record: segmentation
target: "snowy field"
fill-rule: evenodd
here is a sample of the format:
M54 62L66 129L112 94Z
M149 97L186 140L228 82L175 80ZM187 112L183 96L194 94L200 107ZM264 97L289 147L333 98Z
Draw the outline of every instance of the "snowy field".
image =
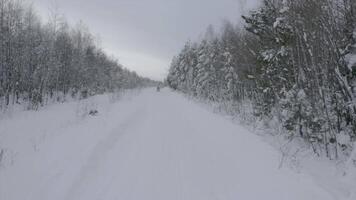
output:
M153 200L256 200L260 199L271 200L355 200L356 196L349 182L336 182L331 175L323 177L329 165L325 165L320 161L320 166L315 165L309 169L320 169L311 174L302 172L298 173L286 167L279 168L281 156L279 152L260 137L222 117L209 111L180 95L167 90L158 93L153 89L146 89L139 93L129 93L117 100L109 95L98 96L81 102L72 102L50 106L38 112L17 112L0 121L0 148L4 150L0 155L0 200ZM99 111L97 116L86 115L92 108Z

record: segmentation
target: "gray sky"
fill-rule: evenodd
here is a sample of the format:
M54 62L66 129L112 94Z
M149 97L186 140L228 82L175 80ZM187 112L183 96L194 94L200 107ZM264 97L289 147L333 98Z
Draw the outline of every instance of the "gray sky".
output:
M178 53L188 39L194 40L200 36L209 24L219 26L225 18L235 22L239 20L242 13L256 6L256 0L55 0L31 0L35 3L35 7L43 17L47 17L50 9L57 7L60 14L64 15L71 25L81 20L86 24L94 35L100 35L101 44L103 49L108 53L118 59L121 64L130 69L138 72L138 74L157 80L161 80L166 76L172 57Z

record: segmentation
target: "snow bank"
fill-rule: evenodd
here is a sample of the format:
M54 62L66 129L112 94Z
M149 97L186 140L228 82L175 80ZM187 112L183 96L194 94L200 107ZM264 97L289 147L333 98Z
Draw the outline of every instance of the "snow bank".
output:
M226 119L246 128L252 133L256 134L277 151L279 152L279 168L286 168L291 169L295 172L312 178L315 183L327 191L334 199L341 200L352 200L356 199L356 150L354 150L352 155L348 161L336 160L330 160L326 158L316 156L312 149L304 141L296 139L292 140L292 141L285 137L284 129L277 119L272 119L266 121L254 116L252 103L248 101L238 104L230 102L212 102L208 100L194 98L188 95L181 94L193 101L199 106L218 114Z
M116 124L109 120L111 118L117 115L118 111L123 118L128 111L125 107L129 104L133 97L137 95L138 91L133 90L120 93L95 96L88 99L47 106L42 108L38 111L22 111L18 110L7 113L0 121L0 200L32 199L33 196L39 196L43 199L52 199L53 196L65 199L62 195L68 186L68 182L73 179L74 175L79 172L79 168L92 149ZM89 110L98 110L98 116L92 116L89 115ZM47 188L54 182L57 184L58 188ZM36 194L35 192L42 192L42 194Z

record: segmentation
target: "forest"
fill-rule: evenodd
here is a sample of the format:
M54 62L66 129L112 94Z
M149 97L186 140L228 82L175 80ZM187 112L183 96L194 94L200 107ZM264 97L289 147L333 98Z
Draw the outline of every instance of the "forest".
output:
M55 12L53 12L46 23L42 22L41 19L31 5L26 4L21 1L7 0L0 0L0 110L4 110L12 106L21 104L28 109L36 109L51 102L64 102L68 97L85 98L97 94L139 87L152 83L151 80L138 76L137 74L126 69L115 59L108 55L103 51L95 38L81 21L76 26L71 27L62 16Z
M124 0L0 0L0 200L144 200L239 200L356 200L356 0Z
M173 59L167 79L168 85L174 89L194 97L225 105L227 110L235 109L235 114L249 113L254 119L281 124L283 130L281 134L288 140L298 140L309 146L316 155L334 159L347 158L353 150L353 144L356 140L356 25L356 1L352 0L264 0L261 7L242 17L244 23L243 27L227 21L220 32L216 32L211 25L208 29L204 38L198 41L188 41L178 55Z

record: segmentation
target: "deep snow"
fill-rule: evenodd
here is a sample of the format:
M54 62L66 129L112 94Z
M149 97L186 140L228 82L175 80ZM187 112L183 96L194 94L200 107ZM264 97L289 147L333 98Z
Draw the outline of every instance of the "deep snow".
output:
M258 136L220 116L212 113L179 95L166 89L159 93L152 89L147 89L135 95L127 95L119 101L111 101L108 95L98 96L78 103L74 102L51 106L39 112L20 112L0 121L0 148L5 149L0 168L0 200L165 200L234 200L238 199L249 200L263 199L268 200L319 200L340 199L309 175L298 173L286 167L280 168L280 153ZM99 116L86 116L89 109L98 109ZM348 198L352 199L350 191L344 191L349 193Z

